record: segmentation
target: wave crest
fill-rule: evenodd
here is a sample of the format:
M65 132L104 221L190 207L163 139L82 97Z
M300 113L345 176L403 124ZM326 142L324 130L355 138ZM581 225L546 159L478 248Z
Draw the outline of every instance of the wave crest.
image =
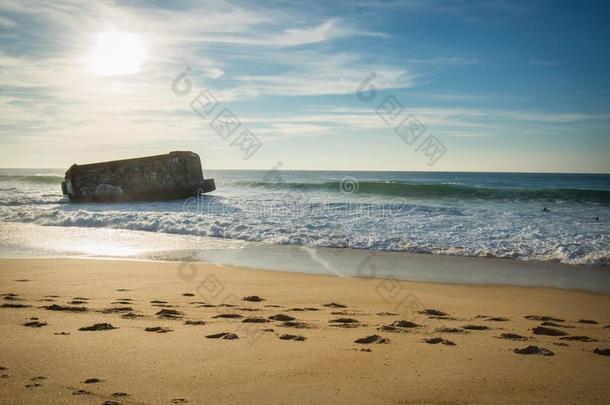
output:
M64 176L50 175L31 175L27 176L13 175L0 175L0 182L19 182L41 184L59 184L64 180Z
M477 187L454 184L429 184L382 181L359 181L356 193L419 198L448 198L494 200L541 200L554 201L558 200L578 202L594 202L610 204L610 191L606 190L576 189L534 189ZM316 190L335 192L342 192L342 181L333 181L317 183L309 182L261 182L238 182L237 185L257 188L303 190L301 191Z

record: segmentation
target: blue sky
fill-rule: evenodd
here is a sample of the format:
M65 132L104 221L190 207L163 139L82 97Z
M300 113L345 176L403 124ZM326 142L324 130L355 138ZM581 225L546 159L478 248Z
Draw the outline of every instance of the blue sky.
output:
M270 169L281 161L283 169L610 172L610 41L610 5L604 2L527 1L404 1L284 2L106 1L0 2L0 167L67 167L72 164L189 149L201 154L205 168ZM220 102L217 111L227 107L241 123L238 132L224 140L209 126L214 116L204 120L191 109L191 101L205 88ZM418 142L408 146L376 112L376 107L390 95L403 106L401 117L411 115L426 127ZM447 150L433 165L416 145L432 134ZM234 139L246 128L263 144L247 161ZM183 97L172 92L172 82L188 65L191 92ZM355 92L373 71L376 94L374 101L362 102Z

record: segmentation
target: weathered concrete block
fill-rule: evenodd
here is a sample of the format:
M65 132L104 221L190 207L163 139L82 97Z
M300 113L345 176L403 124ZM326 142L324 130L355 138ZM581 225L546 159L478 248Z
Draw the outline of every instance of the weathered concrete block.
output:
M215 190L215 184L213 179L204 179L199 156L192 152L178 151L162 155L81 165L73 164L65 174L65 180L62 184L62 190L73 202L118 202L138 200L142 201L180 199Z

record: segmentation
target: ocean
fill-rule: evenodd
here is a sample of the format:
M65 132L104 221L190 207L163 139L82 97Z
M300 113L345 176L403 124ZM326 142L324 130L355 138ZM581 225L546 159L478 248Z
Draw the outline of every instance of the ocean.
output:
M189 249L205 249L209 244L230 242L237 246L246 241L317 248L350 248L373 252L390 251L459 256L489 257L603 267L610 267L610 175L591 174L399 172L288 171L277 169L268 171L204 170L205 178L215 178L217 190L201 197L178 201L111 204L72 204L62 196L60 184L63 178L64 169L0 169L0 225L4 231L0 241L0 252L6 256L23 249L33 254L36 243L27 244L27 239L35 240L48 227L70 229L72 233L102 228L107 238L126 233L117 231L139 231L137 235L167 234L168 238L160 248L175 240L176 246L185 246L179 236L187 237ZM45 252L68 251L68 247L52 249L45 245ZM28 229L27 234L16 235L17 229Z

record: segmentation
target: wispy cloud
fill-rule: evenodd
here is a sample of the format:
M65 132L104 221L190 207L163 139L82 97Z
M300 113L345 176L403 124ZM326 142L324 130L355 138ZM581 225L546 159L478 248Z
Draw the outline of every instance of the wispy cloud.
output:
M185 9L167 9L150 6L143 8L103 2L76 3L67 1L51 3L33 1L21 3L0 2L0 10L20 18L37 22L39 29L33 29L23 41L47 43L46 52L28 51L28 46L17 52L4 45L0 53L0 86L23 90L0 95L0 103L5 106L1 116L12 121L11 131L21 122L25 131L35 121L48 128L63 121L67 127L83 120L111 122L123 122L131 110L134 122L140 119L137 112L143 108L156 111L170 122L175 100L168 99L168 83L187 63L193 66L198 85L208 85L207 80L223 80L215 87L215 94L224 101L239 100L272 95L295 96L312 96L353 93L360 81L374 68L378 68L381 88L408 87L411 79L405 69L389 65L370 67L357 52L348 54L335 51L331 48L303 49L303 45L313 45L351 36L384 36L382 34L359 29L338 18L326 18L317 23L301 21L279 9L248 9L226 2L216 2L203 6L194 3ZM141 35L146 54L142 72L123 78L100 79L87 70L86 61L98 33L109 30L131 32ZM38 97L24 96L26 90L36 92ZM58 38L62 38L65 46L57 48ZM262 63L266 73L255 73ZM13 27L9 19L3 17L4 24ZM45 110L53 110L53 115L44 114ZM48 36L48 30L53 30L54 36ZM226 48L219 50L219 43Z
M610 118L601 108L591 113L576 106L548 111L545 105L521 107L521 101L532 102L532 97L488 88L491 78L490 60L505 69L510 63L541 68L560 66L555 61L524 55L491 58L484 53L488 46L470 49L471 21L485 25L489 16L501 10L503 17L528 15L531 6L502 1L483 2L405 1L301 4L218 1L205 2L185 1L165 5L155 2L43 0L0 1L0 134L5 152L0 152L0 158L12 158L16 151L57 151L74 150L91 154L104 147L141 153L151 149L183 148L204 144L206 149L223 150L223 142L190 109L188 97L179 98L170 91L171 80L188 65L192 68L189 77L195 90L207 88L259 136L271 145L290 138L312 141L355 134L361 139L394 134L375 113L373 104L363 108L353 95L363 80L375 71L375 88L381 93L401 94L431 133L450 138L491 138L513 133L561 134L570 129L602 127ZM99 33L115 31L138 35L145 53L137 74L107 77L96 76L87 65ZM465 24L467 33L462 47L449 36L441 38L435 29L418 29L415 36L407 27L431 15L443 26ZM502 70L494 83L513 80L517 87L527 87ZM541 50L540 55L555 55Z

